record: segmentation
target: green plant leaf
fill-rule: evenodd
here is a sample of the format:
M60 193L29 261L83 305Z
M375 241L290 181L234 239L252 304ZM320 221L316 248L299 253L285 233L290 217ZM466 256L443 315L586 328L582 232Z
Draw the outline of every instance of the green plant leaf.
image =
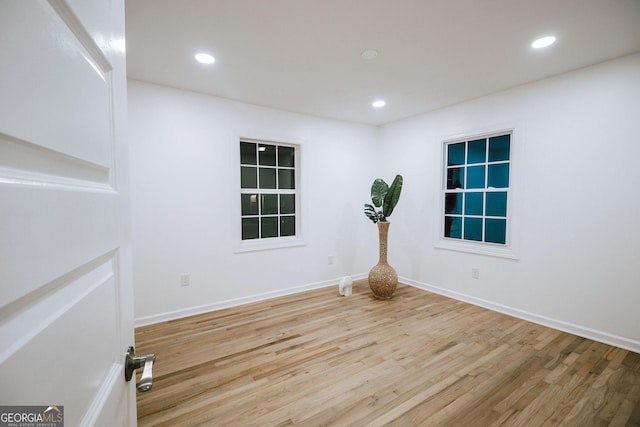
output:
M375 210L375 208L371 205L365 202L364 207L364 213L374 224L380 220L381 213Z
M401 193L403 182L403 177L398 174L395 178L384 197L383 204L383 209L382 213L385 218L390 216L398 202Z
M379 214L371 204L364 204L365 210L364 208L364 213L372 222L376 223L378 220L378 216Z
M388 184L382 179L378 178L373 183L371 189L371 197L373 204L377 207L381 207L384 201L386 195L389 188Z

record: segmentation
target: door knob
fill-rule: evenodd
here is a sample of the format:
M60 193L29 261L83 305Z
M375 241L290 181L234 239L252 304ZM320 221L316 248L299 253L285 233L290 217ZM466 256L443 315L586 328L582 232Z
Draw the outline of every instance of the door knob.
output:
M143 372L139 383L137 383L136 387L139 392L145 392L151 389L152 385L152 370L155 359L155 354L139 355L135 355L135 351L133 346L130 346L125 355L125 361L124 372L126 381L130 381L133 376L133 372L138 368L143 367Z

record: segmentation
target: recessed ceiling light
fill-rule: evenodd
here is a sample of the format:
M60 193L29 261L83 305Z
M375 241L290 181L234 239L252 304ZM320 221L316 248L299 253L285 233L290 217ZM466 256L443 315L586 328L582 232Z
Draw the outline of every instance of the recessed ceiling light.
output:
M375 59L378 55L378 51L377 51L373 49L366 49L368 50L364 50L361 54L361 58L365 60L370 60Z
M385 106L386 104L387 103L383 100L377 100L372 103L372 106L376 108L381 108Z
M538 49L543 48L549 46L555 42L556 40L557 39L553 36L548 36L537 39L531 45L532 48Z
M201 63L206 64L211 64L215 62L215 58L212 55L204 53L199 53L195 55L196 60Z

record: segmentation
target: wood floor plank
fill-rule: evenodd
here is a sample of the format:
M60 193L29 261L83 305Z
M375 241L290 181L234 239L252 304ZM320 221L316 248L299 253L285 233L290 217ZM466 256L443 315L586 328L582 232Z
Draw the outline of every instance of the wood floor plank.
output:
M136 348L139 353L156 353L152 391L138 394L138 420L140 426L282 426L293 425L316 426L555 426L640 425L640 355L632 352L520 320L401 284L390 301L374 299L365 281L355 281L351 297L339 297L336 287L315 290L136 329Z

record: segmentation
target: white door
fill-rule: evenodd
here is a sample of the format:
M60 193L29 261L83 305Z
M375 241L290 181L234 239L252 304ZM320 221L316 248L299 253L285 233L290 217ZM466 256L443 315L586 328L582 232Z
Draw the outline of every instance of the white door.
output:
M123 361L127 346L133 344L133 312L128 220L127 161L123 135L126 118L126 91L123 0L0 0L0 405L63 406L65 426L105 425L136 425L135 385L124 380Z

